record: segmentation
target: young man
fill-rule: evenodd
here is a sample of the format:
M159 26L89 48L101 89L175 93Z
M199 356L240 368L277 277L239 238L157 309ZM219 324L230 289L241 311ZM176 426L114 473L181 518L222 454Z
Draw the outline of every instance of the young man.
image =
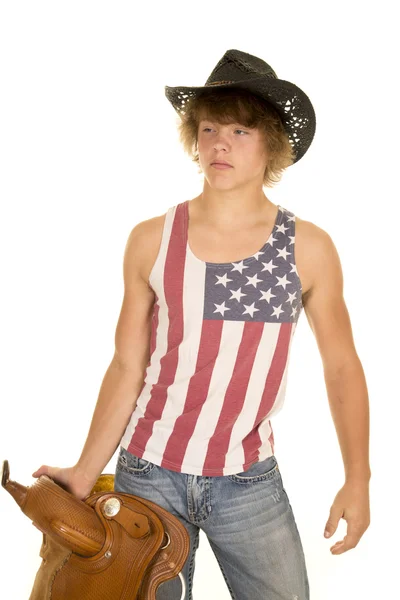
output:
M330 236L316 225L298 218L288 208L274 205L263 193L263 186L278 182L284 169L303 157L315 134L315 113L308 97L296 85L278 79L272 68L259 58L237 50L227 50L202 88L166 88L167 97L180 115L180 140L204 174L203 190L196 198L171 206L165 214L137 224L130 233L124 257L125 293L116 332L114 356L104 378L88 436L78 463L67 470L43 466L33 476L46 473L63 483L80 498L85 497L120 444L114 490L147 498L166 508L183 522L191 537L190 552L182 572L186 585L186 600L191 599L195 559L200 527L206 534L233 598L257 600L310 599L309 583L302 544L275 455L271 419L282 407L285 395L290 349L299 316L303 307L321 352L330 405L342 452L346 478L333 503L326 526L332 535L341 517L348 521L348 535L330 550L336 555L354 547L369 524L369 426L368 397L363 370L354 346L350 322L343 296L343 282L339 258ZM158 587L157 600L179 599L182 585L177 577Z

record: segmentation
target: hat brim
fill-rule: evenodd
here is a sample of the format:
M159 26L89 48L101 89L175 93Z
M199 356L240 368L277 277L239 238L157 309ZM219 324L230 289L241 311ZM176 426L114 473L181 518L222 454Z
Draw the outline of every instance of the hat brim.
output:
M301 131L304 146L297 148L297 157L296 162L302 157L310 145L315 134L316 124L316 118L313 106L309 98L301 88L291 82L276 78L269 78L262 75L254 78L228 83L204 86L165 86L165 95L179 114L184 107L186 102L185 97L191 97L196 96L202 92L208 90L226 88L238 88L247 89L272 105L277 111L281 118L285 128L289 135L295 137Z
M179 94L197 95L203 91L224 88L237 88L247 89L253 93L260 95L263 99L269 101L280 112L282 116L287 116L286 110L282 106L295 97L304 107L309 116L315 117L315 112L309 98L299 87L292 83L285 80L260 76L260 77L237 81L232 83L220 84L204 86L165 86L165 95L175 108L176 104L175 98ZM286 100L282 96L286 97Z

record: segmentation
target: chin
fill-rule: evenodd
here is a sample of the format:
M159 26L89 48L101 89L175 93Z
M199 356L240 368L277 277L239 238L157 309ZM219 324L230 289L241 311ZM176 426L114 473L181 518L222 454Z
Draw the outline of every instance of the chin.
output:
M230 186L236 179L235 175L232 173L229 174L226 172L232 169L226 170L215 170L215 169L211 171L203 172L204 176L210 184L215 184L213 185L225 187L226 185Z

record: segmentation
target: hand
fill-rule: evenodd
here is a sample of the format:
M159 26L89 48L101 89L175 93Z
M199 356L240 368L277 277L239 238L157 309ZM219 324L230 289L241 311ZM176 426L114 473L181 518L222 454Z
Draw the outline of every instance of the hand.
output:
M326 528L330 534L330 538L336 531L340 518L344 518L347 522L347 533L342 541L339 541L330 548L332 554L341 554L355 547L358 543L361 537L369 526L370 522L369 487L369 481L347 481L339 491L335 498L331 508L329 518L326 524Z
M47 465L43 465L31 475L36 478L42 475L47 475L52 479L78 498L78 499L82 500L88 496L96 482L97 478L93 480L86 477L80 472L78 472L76 466L66 468L52 467Z

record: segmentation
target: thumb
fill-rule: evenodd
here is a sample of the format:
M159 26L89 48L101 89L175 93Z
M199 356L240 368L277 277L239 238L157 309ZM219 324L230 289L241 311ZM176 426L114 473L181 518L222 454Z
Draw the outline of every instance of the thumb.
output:
M42 475L47 475L52 478L53 478L53 476L54 468L47 465L43 465L33 473L32 472L32 476L36 478L40 477Z
M341 517L342 516L340 511L336 510L332 507L330 513L328 520L325 527L324 536L327 537L331 537L335 532L338 526L339 521Z

